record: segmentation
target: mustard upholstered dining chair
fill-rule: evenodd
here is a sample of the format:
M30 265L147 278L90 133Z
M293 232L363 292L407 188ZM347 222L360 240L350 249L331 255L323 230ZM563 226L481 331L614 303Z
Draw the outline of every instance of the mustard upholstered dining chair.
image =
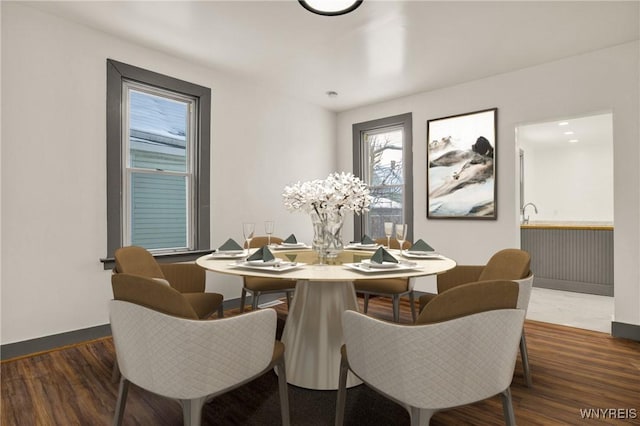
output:
M473 282L498 279L505 280L517 280L526 278L530 273L530 255L525 251L517 249L504 249L495 253L490 259L486 265L457 265L452 269L437 276L437 290L439 294L449 289L462 284ZM419 297L420 310L436 296L435 294L427 293Z
M489 281L461 286L435 298L421 314L416 325L401 325L372 318L354 311L344 311L343 316L343 327L345 339L342 354L335 426L343 425L345 413L347 372L351 371L369 386L406 408L410 415L412 426L426 426L435 412L480 401L501 394L505 421L508 425L515 425L510 388L517 355L517 346L521 333L525 314L523 310L515 308L519 291L517 283L509 281Z
M184 318L197 320L201 319L184 295L175 289L157 280L143 276L124 273L111 275L112 287L114 299L134 303L166 314Z
M390 297L392 300L393 321L399 322L399 303L400 297L407 295L409 299L413 322L416 320L413 285L414 283L413 279L407 278L382 278L373 280L355 280L354 285L356 292L364 294L364 301L363 312L367 314L369 298L372 295L377 296ZM395 249L399 249L401 244L395 239L390 239L390 248ZM377 244L381 244L386 246L387 242L386 238L375 239ZM409 249L412 244L406 240L403 244L403 249Z
M223 295L216 293L205 292L206 271L194 263L158 263L146 249L136 246L121 247L115 251L115 263L114 274L125 273L147 277L166 284L180 292L191 305L200 319L208 318L216 311L219 318L223 318Z
M257 310L260 295L271 293L285 293L288 308L290 306L292 294L295 290L296 281L284 279L276 278L248 277L243 277L243 288L241 293L240 308L240 312L244 312L247 292L252 295L252 310ZM267 244L268 240L268 236L257 236L252 239L250 243L250 248L260 248ZM283 242L282 238L271 236L271 244L279 244ZM246 242L243 246L247 247Z
M529 303L534 276L530 269L530 255L525 251L518 249L504 249L494 254L486 265L458 265L451 270L437 276L438 295L457 286L471 282L499 279L511 280L517 282L520 286L520 292L518 308L527 310ZM523 329L520 345L520 350L525 380L527 387L532 387L532 381L529 364L525 333ZM428 293L419 297L420 312L437 295Z
M123 420L129 384L133 383L143 389L168 398L176 399L182 404L184 425L201 425L203 405L212 398L238 387L275 368L278 375L282 425L289 425L288 392L284 362L284 344L275 340L277 318L274 309L262 310L224 319L208 320L188 319L166 314L134 303L118 300L112 300L109 307L112 332L117 357L122 373L113 424L121 425Z

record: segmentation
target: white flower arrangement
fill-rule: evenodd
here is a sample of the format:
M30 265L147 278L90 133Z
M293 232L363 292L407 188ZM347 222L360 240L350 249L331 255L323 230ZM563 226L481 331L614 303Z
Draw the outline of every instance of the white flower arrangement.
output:
M316 180L296 183L290 186L286 186L282 195L285 208L290 211L303 211L309 213L317 213L318 215L336 213L340 214L345 210L350 210L357 214L368 211L372 199L367 185L357 177L350 173L343 173L334 172L324 180Z

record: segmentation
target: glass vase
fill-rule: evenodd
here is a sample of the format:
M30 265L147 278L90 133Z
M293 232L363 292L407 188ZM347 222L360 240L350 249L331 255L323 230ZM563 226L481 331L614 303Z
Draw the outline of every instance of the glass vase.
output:
M343 249L342 231L344 222L344 215L339 211L335 212L323 212L319 213L313 212L311 216L314 232L312 247L318 254L321 263L323 263L328 259L335 258Z

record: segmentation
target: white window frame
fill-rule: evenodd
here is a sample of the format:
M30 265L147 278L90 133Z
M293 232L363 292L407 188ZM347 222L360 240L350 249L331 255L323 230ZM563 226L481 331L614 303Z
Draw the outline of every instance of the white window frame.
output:
M370 182L368 159L368 152L369 148L366 141L367 136L402 129L403 133L403 178L404 182L403 195L403 221L409 225L408 230L407 240L412 241L413 237L413 167L412 113L398 115L355 124L353 126L353 163L354 175L361 177L366 183ZM365 233L366 224L365 219L369 217L354 215L354 240L359 241Z
M404 152L404 145L405 137L404 126L400 125L392 125L386 127L378 128L371 130L364 131L362 134L362 151L361 155L362 171L364 177L364 181L368 183L370 189L373 193L376 187L371 184L372 178L370 172L372 168L364 160L370 158L370 152L371 144L367 142L369 137L374 137L381 134L397 131L402 131L403 149ZM406 184L404 183L401 185L392 185L401 188L403 197L402 201L403 211L403 217L405 212L407 203ZM367 227L369 220L369 213L365 212L363 217L362 226L362 232L371 236L371 231ZM403 171L403 179L404 177L404 169Z
M123 173L122 202L122 240L125 245L132 245L132 220L133 216L130 193L133 173L141 173L157 175L182 176L186 177L187 187L186 218L187 225L186 238L186 247L168 247L160 249L148 249L154 253L160 253L186 251L194 250L195 237L194 233L195 175L194 177L196 123L197 99L171 91L124 79L122 86L123 94L122 122L123 160L122 169ZM135 91L176 101L188 103L188 123L185 136L186 142L186 163L185 172L131 167L130 126L130 91Z

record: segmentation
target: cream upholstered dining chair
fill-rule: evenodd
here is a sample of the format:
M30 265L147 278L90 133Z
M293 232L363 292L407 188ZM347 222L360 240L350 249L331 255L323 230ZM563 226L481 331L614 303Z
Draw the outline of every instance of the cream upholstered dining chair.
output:
M190 426L201 424L203 405L212 398L242 385L275 368L278 375L282 425L289 425L289 405L284 363L284 345L275 340L277 318L275 311L270 309L212 321L182 318L160 312L134 303L114 299L110 304L110 317L114 343L118 360L122 373L113 424L121 425L123 420L129 384L133 383L146 390L168 398L176 399L182 404L184 424Z
M528 308L534 277L530 269L530 255L525 251L518 249L503 249L492 256L486 265L458 265L451 270L437 276L437 288L439 294L460 285L472 282L500 279L511 280L517 282L521 288L517 307L526 311ZM520 345L520 350L525 380L527 387L532 387L532 381L529 364L525 333L523 329ZM436 295L427 293L419 297L420 312L422 311Z
M240 308L240 312L244 312L247 292L252 295L252 310L257 310L260 295L271 293L284 293L287 300L287 305L289 308L291 301L291 296L295 289L296 281L278 278L246 277L243 277L243 288L241 293ZM250 248L259 248L267 244L268 240L268 236L257 236L252 239L250 243ZM282 244L282 238L271 236L271 244ZM245 241L244 247L247 246Z
M369 299L371 295L387 297L391 297L392 301L392 305L393 321L399 322L399 303L400 297L407 295L409 299L413 322L416 320L416 316L413 287L414 283L413 279L407 278L382 278L373 280L355 280L354 285L356 292L364 295L364 301L363 312L367 314ZM390 248L395 249L399 249L401 244L395 239L390 239ZM376 239L376 244L381 244L386 246L387 242L386 238ZM403 249L409 249L412 244L406 240L403 244Z
M194 264L181 263L171 264L159 264L146 249L136 246L121 247L115 251L115 266L112 277L112 288L115 299L129 301L157 309L163 312L188 318L203 319L210 317L212 313L216 311L219 318L223 318L223 295L216 293L204 293L205 283L205 270ZM119 366L116 359L113 366L112 375L112 381L117 381L120 376Z
M206 271L194 263L158 263L147 249L136 246L121 247L115 251L115 263L114 274L125 273L147 277L168 285L182 294L192 307L200 319L207 318L217 311L218 317L222 318L224 314L223 309L223 295L216 293L205 292Z
M345 413L347 372L351 371L369 386L405 407L410 414L412 426L426 426L435 412L480 401L501 394L505 421L508 425L515 425L510 388L517 355L517 344L521 334L525 314L523 310L515 308L519 291L517 283L509 281L489 281L461 286L435 298L427 309L422 312L417 325L401 325L375 319L353 311L343 312L343 326L345 341L342 352L335 426L343 425Z
M530 273L527 277L519 280L512 280L519 284L519 293L517 307L527 312L531 294L534 278L534 274ZM527 387L532 387L532 381L528 357L528 352L524 328L523 327L520 343L520 352L525 382Z

